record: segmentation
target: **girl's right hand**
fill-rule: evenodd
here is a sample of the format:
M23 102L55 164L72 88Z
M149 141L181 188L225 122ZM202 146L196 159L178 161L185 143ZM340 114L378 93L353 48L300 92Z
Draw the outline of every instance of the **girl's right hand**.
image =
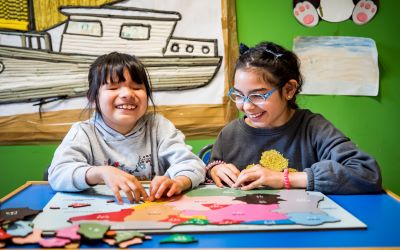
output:
M119 204L123 204L123 200L119 191L123 191L126 195L130 203L137 203L141 200L147 200L148 196L145 190L141 184L136 177L126 172L111 166L97 166L89 169L86 174L86 178L87 182L91 185L98 184L103 182L110 188L117 200Z
M240 173L239 169L234 165L232 164L228 164L224 163L214 166L210 171L210 176L213 180L215 183L215 185L222 188L223 186L222 181L228 185L228 186L233 187L233 186L237 179Z

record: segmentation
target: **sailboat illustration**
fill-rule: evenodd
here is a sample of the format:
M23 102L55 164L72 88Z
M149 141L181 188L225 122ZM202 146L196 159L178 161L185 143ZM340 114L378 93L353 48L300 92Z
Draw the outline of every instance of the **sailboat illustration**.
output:
M198 88L207 85L213 78L219 69L222 59L218 54L217 39L193 39L173 36L176 25L181 18L181 13L170 11L164 11L109 5L104 5L100 7L61 7L60 12L68 17L61 38L59 51L53 51L51 47L51 36L46 32L19 32L7 30L0 31L0 34L8 34L20 36L22 46L0 45L0 103L8 103L38 101L56 97L73 97L84 96L88 87L87 74L90 65L99 55L115 51L137 55L147 67L154 91L166 91Z

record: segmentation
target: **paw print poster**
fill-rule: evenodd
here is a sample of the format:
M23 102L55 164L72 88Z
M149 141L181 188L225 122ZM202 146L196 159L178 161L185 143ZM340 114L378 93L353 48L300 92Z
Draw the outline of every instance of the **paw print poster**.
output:
M304 0L293 0L293 13L298 22L307 27L314 27L322 20L330 22L340 22L351 19L356 25L363 25L371 21L377 13L379 5L379 0Z

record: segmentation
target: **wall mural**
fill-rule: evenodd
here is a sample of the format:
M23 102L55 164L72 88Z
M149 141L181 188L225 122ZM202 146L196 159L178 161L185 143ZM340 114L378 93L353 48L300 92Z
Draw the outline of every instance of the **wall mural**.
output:
M86 119L81 112L86 105L85 94L88 86L87 77L89 66L98 56L113 51L117 51L137 55L147 67L154 91L155 104L161 112L188 135L214 135L226 122L227 103L223 97L228 87L224 78L224 72L221 68L224 51L224 43L221 17L228 15L222 9L228 1L222 1L220 5L197 0L185 1L180 0L152 1L129 0L123 1L89 0L85 1L47 0L14 0L0 4L0 126L12 133L0 133L1 144L35 141L58 141L74 121ZM178 29L180 22L186 19L201 20L205 28L192 24ZM29 134L35 134L34 139L25 137ZM54 10L53 14L47 15L48 9ZM199 8L208 11L199 13Z

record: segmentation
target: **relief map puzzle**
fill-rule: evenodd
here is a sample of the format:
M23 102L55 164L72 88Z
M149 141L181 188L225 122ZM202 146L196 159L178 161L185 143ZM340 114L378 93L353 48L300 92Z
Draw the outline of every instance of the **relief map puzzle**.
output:
M302 230L348 228L365 228L367 226L326 196L319 192L312 192L299 189L283 190L276 190L260 189L248 191L228 188L218 188L213 185L205 185L177 196L156 201L133 204L125 203L120 205L112 201L114 197L105 185L99 185L89 190L81 193L57 193L48 203L41 213L33 221L34 227L46 231L51 231L81 223L94 222L109 225L112 230L138 230L142 232L160 233L167 232L205 232L289 230ZM86 206L74 207L70 204L83 204Z

